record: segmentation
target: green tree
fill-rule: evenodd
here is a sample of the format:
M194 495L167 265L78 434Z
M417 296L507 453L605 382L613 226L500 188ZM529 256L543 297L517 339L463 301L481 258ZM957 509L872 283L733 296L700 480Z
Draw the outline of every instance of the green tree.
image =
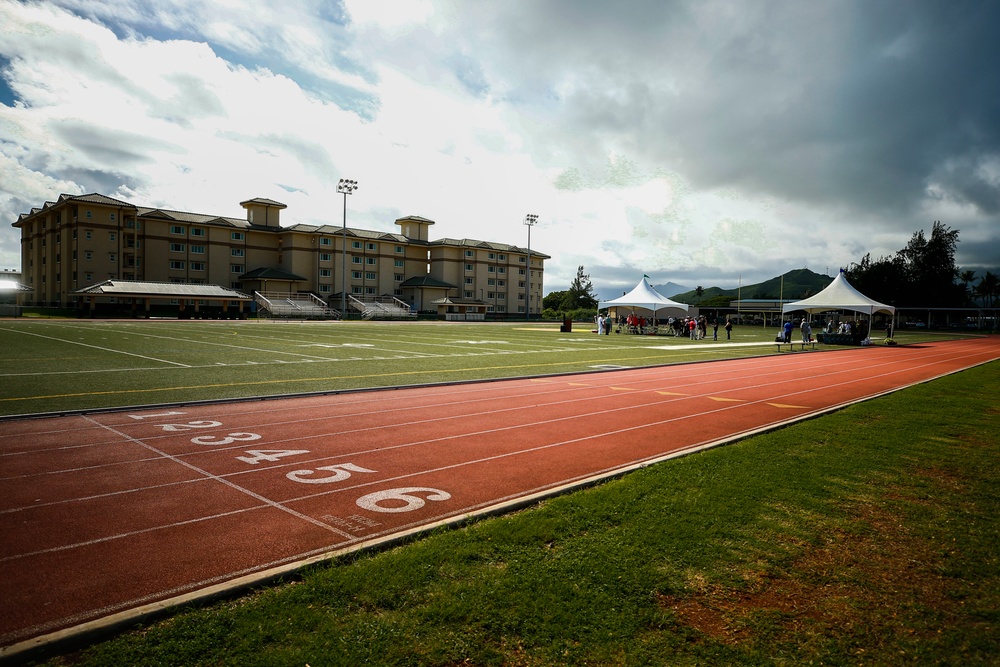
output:
M569 289L565 294L559 307L563 310L568 311L576 310L581 308L594 309L598 307L598 301L589 274L585 273L584 266L580 265L575 278L572 282Z
M963 287L958 281L959 272L953 261L959 234L958 230L951 230L939 221L935 222L929 239L922 230L914 233L906 247L898 251L894 257L882 257L873 261L867 253L859 263L852 264L845 272L848 280L857 289L873 299L897 306L950 306L963 305L967 302Z
M552 291L543 298L543 309L558 310L562 307L562 303L564 299L569 293L566 289L561 291Z
M960 274L959 278L963 285L966 296L971 304L973 295L970 285L975 279L975 271L971 270L962 270Z
M1000 294L1000 281L996 275L988 271L980 279L979 283L976 287L976 292L982 301L982 305L986 307L993 307Z
M699 305L704 292L704 288L700 285L695 288L695 293L698 299Z

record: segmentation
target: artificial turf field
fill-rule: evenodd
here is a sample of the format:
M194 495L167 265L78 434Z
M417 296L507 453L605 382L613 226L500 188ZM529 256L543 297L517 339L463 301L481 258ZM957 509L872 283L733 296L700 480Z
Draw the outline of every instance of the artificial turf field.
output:
M737 327L729 341L720 329L720 340L692 341L686 337L591 334L589 324L577 324L572 333L561 333L556 322L488 324L397 322L301 322L250 320L243 322L21 319L0 321L0 416L10 416L143 405L387 387L539 375L719 359L774 353L772 330L759 327Z

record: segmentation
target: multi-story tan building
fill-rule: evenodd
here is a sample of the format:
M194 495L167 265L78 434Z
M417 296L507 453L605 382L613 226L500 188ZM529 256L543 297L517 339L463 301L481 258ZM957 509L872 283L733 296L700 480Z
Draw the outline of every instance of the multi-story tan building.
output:
M486 313L515 315L541 312L545 253L530 250L530 295L528 291L529 250L512 245L465 239L429 240L429 229L434 221L412 215L397 220L398 234L331 225L280 225L280 214L286 205L263 197L244 201L245 219L142 207L99 194L63 196L21 215L13 225L21 230L22 282L34 291L21 300L26 305L74 305L77 291L109 279L167 283L210 284L242 290L311 292L337 307L346 278L347 293L359 298L391 295L409 303L414 310L435 310L432 301L445 297L482 302Z

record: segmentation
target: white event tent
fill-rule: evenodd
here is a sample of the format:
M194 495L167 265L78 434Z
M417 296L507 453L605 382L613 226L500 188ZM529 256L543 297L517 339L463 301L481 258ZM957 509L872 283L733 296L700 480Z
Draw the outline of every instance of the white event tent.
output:
M875 301L862 294L847 281L842 269L831 283L819 293L802 300L785 304L782 308L782 314L801 310L810 313L815 313L839 310L849 310L869 315L869 330L871 317L876 313L883 312L887 313L892 317L895 313L895 308L891 306Z
M655 318L658 310L669 308L677 309L687 312L689 305L673 301L657 292L648 281L648 276L644 275L641 281L628 293L615 299L604 301L599 304L601 308L628 306L650 310Z

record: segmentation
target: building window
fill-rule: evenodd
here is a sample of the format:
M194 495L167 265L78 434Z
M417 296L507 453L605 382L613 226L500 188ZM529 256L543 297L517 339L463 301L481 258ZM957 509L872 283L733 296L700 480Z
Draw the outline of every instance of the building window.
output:
M91 273L85 273L84 276L86 281L92 281L93 279L93 274Z
M201 262L190 262L190 269L193 271L205 271L205 263Z
M504 261L506 260L506 256L503 254L499 254L498 257L498 261Z
M90 261L93 259L93 255L92 251L86 251L85 250L84 255L85 260Z
M183 261L171 260L169 263L169 268L172 270L184 270L185 266L185 262Z
M240 248L231 248L231 256L236 257L243 257L245 254L244 249Z
M495 299L496 297L496 293L494 292L487 292L487 298L490 299Z
M177 243L171 243L169 247L171 252L185 252L185 244Z
M472 250L465 250L465 257L470 258L474 257L474 251Z
M498 273L503 274L507 273L506 272L506 267L499 267L498 269Z
M352 241L352 248L357 249L361 249L363 244L359 241Z
M331 277L331 270L329 269L320 269L319 272L319 276L322 277Z
M205 254L206 250L206 246L202 245L190 245L190 252L193 254Z
M352 264L362 264L362 258L359 256L352 256Z
M170 233L174 235L184 235L185 230L183 226L177 225L171 225L170 229Z
M196 237L204 237L206 234L206 230L203 228L191 228L190 235Z
M399 259L395 260L394 261L394 266L397 268L403 268L404 266L404 261Z
M243 265L232 264L230 268L231 274L242 274L244 271Z
M320 256L320 260L323 261L331 261L333 256L329 253L321 253Z
M245 237L244 233L240 232L231 232L231 240L239 241L243 241Z
M495 273L496 267L492 265L489 265L487 269L488 271L488 273Z
M116 219L116 215L114 212L110 212L112 213L109 213L109 221L114 222Z
M494 260L496 257L495 253L490 252L489 254L488 252L488 259L490 260Z
M371 296L377 295L377 288L373 287L366 287L364 291L365 294Z
M85 239L89 240L92 239L92 230L87 229L89 230L85 230Z
M394 274L394 282L403 282L404 280L404 275L402 274L396 273L398 274Z
M331 286L329 285L320 285L318 290L322 293L326 293L331 291Z
M404 247L400 245L396 245L395 248L395 252L398 253L403 253L404 251Z
M86 210L85 213L85 218L89 220L92 218L92 211L90 210Z
M115 263L116 261L116 254L114 253L109 253L109 262L111 263Z
M468 290L463 292L464 299L465 298L473 298L473 292Z
M377 251L377 244L373 243L367 243L366 245L366 249L372 251Z
M362 294L362 288L359 286L352 286L351 293L354 294Z
M495 286L496 284L496 280L492 278L490 278L489 280L488 278L487 284L491 286Z
M376 265L377 261L377 258L371 257L367 257L366 260L366 264L369 265Z
M474 283L474 279L471 277L465 277L464 281L466 285L471 285Z
M358 271L352 271L351 274L351 278L355 280L360 280L362 277L362 272Z
M321 237L320 241L320 245L324 246L328 246L332 245L332 239L325 237Z
M110 232L109 235L109 241L116 241L116 233L114 232Z
M498 280L496 284L500 287L505 287L506 285L506 280Z
M365 275L365 280L373 280L371 281L377 280L377 274L374 272L366 272Z

